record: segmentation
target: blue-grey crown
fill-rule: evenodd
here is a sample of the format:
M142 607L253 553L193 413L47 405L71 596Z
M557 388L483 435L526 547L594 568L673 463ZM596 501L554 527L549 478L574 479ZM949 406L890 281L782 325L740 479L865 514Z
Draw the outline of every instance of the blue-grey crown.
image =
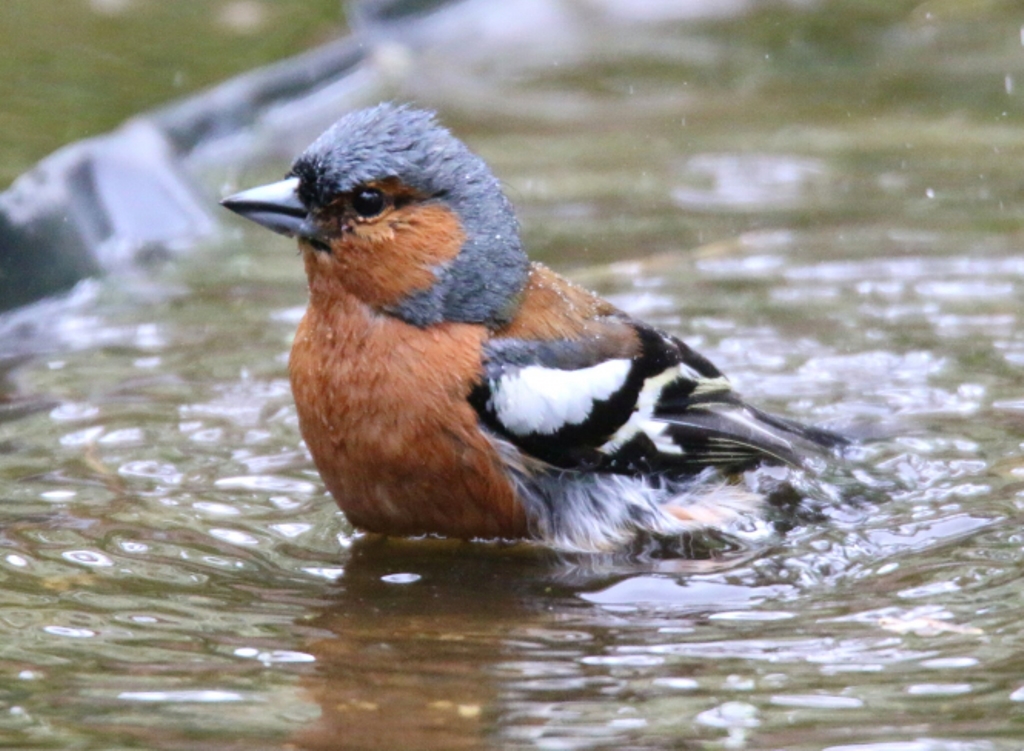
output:
M387 103L346 115L326 131L296 160L290 173L300 178L299 196L309 208L324 206L339 194L369 182L391 177L450 206L460 219L467 239L455 260L434 269L436 283L430 288L410 295L389 311L411 324L425 327L445 320L501 326L512 314L515 302L528 277L528 260L521 247L518 225L512 208L487 164L436 122L433 113Z

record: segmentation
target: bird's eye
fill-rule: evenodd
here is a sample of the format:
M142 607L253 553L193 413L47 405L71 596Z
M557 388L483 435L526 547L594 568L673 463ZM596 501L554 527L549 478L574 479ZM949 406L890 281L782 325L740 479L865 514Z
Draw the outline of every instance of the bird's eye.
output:
M364 218L371 218L381 213L385 206L385 196L380 190L373 188L361 188L354 193L351 200L352 207L357 214Z

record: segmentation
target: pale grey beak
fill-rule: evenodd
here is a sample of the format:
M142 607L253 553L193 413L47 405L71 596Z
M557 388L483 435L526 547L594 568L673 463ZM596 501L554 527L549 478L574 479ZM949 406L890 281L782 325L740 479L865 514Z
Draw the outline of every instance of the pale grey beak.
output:
M295 177L243 191L223 199L220 204L238 214L280 234L292 237L316 238L318 234L314 225L310 220L308 210L297 194L299 178Z

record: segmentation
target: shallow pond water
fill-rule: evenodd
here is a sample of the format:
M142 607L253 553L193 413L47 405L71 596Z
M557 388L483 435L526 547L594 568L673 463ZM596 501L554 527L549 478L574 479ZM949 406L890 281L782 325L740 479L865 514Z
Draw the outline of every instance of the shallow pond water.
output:
M0 745L19 748L630 748L710 748L953 751L1024 748L1024 686L1021 510L1024 498L1023 214L1021 208L1021 20L1006 5L950 2L829 3L756 12L736 2L726 17L683 20L658 3L533 4L544 32L514 27L492 45L454 24L430 30L446 43L395 73L379 95L427 103L494 166L517 205L532 254L700 347L752 401L778 413L851 431L866 440L822 479L813 509L738 532L736 545L703 560L560 557L529 546L380 540L356 536L325 494L300 440L286 377L286 352L305 299L301 266L289 242L229 221L225 237L170 265L83 284L71 296L0 317L0 337L38 352L13 372L0 439ZM210 176L211 193L281 172L279 163L259 172Z

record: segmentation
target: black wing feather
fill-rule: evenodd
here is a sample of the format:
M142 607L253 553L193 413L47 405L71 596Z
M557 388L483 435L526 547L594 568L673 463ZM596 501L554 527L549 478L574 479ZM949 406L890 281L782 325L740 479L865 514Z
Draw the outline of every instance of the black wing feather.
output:
M678 339L635 321L623 320L622 325L632 327L641 344L637 352L629 357L629 369L618 388L606 398L593 400L583 420L561 424L556 431L523 433L508 429L495 405L495 395L525 368L536 367L551 370L553 378L594 367L612 359L605 343L590 339L543 341L495 339L485 345L483 375L468 397L484 426L531 456L559 468L596 470L627 474L693 475L711 466L738 472L762 462L800 465L804 456L846 444L841 436L766 413L744 403L730 388L727 380L710 361ZM650 413L643 415L642 396Z

